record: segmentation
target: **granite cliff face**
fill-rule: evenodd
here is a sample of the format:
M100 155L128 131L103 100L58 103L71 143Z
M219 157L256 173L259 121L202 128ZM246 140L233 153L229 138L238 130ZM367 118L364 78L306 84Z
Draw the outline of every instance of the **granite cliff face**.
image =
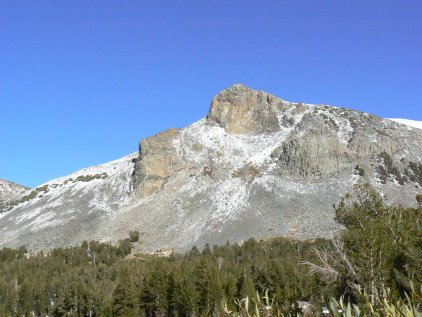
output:
M195 245L220 244L255 237L288 236L296 238L330 237L340 228L334 223L332 205L358 182L368 182L385 194L389 200L406 205L412 205L416 194L422 192L422 130L414 128L368 114L335 107L288 102L261 91L256 91L241 85L235 85L214 96L207 117L183 129L171 129L141 141L138 152L116 161L79 171L71 175L54 180L0 205L0 245L16 246L23 244L36 249L73 244L92 239L115 241L126 236L129 230L139 229L144 249L151 251L159 248L185 250Z
M216 123L230 133L251 134L260 134L280 131L281 127L278 118L278 113L284 106L281 100L265 92L252 90L240 85L235 85L223 91L213 98L211 107L207 119Z
M27 190L28 190L28 188L2 179L0 179L0 203L4 201L12 198Z

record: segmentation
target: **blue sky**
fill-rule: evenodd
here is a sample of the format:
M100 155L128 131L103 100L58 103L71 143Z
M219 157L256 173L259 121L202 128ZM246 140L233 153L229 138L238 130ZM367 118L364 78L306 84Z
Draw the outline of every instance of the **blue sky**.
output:
M136 151L139 140L170 127L183 127L205 116L213 95L234 83L242 83L253 88L265 90L285 100L336 105L373 113L383 117L398 117L422 120L422 1L125 1L0 1L0 177L32 187L87 166L106 162Z

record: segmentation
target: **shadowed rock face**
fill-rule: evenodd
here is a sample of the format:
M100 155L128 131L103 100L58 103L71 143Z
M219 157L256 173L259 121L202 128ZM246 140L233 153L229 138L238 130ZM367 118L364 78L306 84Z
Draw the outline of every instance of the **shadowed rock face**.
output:
M27 190L28 188L8 181L0 179L0 202L10 199L14 197Z
M137 193L141 196L146 196L162 188L167 178L179 168L180 161L176 154L175 149L172 145L173 140L178 136L178 131L175 129L170 129L147 139L141 140L139 147L139 156L136 160L133 175L132 174L133 187L137 189Z
M78 171L74 174L53 180L0 205L0 245L15 246L25 244L32 248L41 249L74 244L93 239L113 241L126 237L129 230L140 230L144 250L167 249L187 250L194 245L221 244L257 237L287 236L301 239L319 237L329 237L340 229L333 219L332 205L358 182L368 182L385 194L390 201L412 206L416 194L422 192L422 131L368 114L335 107L288 102L261 91L257 91L235 84L214 97L207 117L183 129L171 129L140 141L139 152L116 161Z

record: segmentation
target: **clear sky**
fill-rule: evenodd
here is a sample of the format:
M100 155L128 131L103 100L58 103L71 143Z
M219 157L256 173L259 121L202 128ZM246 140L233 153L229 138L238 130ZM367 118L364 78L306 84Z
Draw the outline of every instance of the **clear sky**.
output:
M106 162L136 151L139 140L170 127L183 127L205 116L208 111L211 98L219 91L235 83L242 83L250 87L267 91L285 100L336 105L373 113L383 117L397 117L422 120L422 1L247 1L105 1L84 0L78 1L0 1L0 178L33 187L56 177L65 175L84 167Z

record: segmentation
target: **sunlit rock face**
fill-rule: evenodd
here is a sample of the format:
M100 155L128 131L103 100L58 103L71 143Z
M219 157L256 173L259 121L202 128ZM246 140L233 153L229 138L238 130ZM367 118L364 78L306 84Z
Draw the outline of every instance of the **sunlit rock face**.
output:
M283 101L267 93L250 89L242 85L237 84L221 92L213 98L210 111L207 117L210 120L216 122L219 126L224 128L227 132L245 134L250 134L276 132L280 130L278 114L283 106Z
M84 169L67 176L53 180L0 205L0 245L13 246L25 244L35 249L47 249L52 247L77 244L85 240L115 241L127 236L129 230L140 230L144 250L169 249L184 250L207 243L220 244L254 238L282 236L302 239L320 237L330 237L341 228L334 222L332 205L357 183L369 182L393 202L411 206L415 201L415 195L422 192L422 130L364 113L337 107L288 102L262 91L257 91L238 84L219 93L213 98L209 112L205 118L182 129L170 129L140 141L139 151L112 162Z

